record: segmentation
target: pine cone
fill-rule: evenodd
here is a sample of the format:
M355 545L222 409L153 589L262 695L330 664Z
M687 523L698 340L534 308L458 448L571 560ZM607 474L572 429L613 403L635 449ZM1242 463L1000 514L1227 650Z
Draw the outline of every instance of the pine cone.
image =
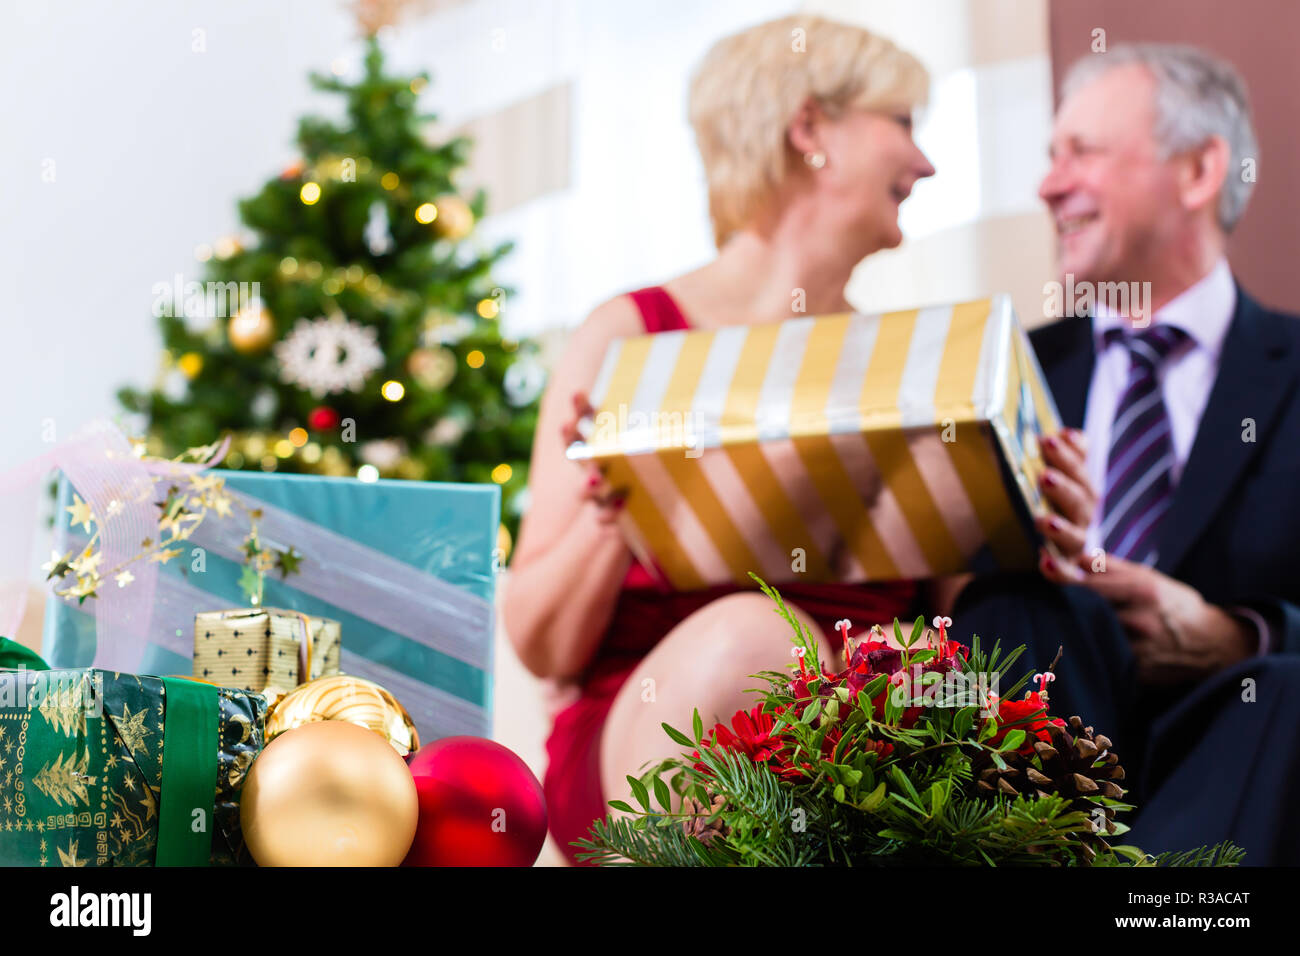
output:
M693 798L688 797L683 804L684 819L681 824L686 835L698 838L705 846L709 846L714 838L727 836L730 830L718 815L726 806L726 799L723 794L712 795L710 805L706 806Z
M1112 742L1103 735L1098 735L1077 716L1071 716L1066 727L1049 723L1045 728L1051 742L1034 741L1034 756L1027 757L1018 753L1006 753L1002 755L1007 767L1002 770L994 764L986 751L975 761L976 791L988 797L998 792L1011 797L1021 794L1043 796L1055 794L1068 799L1072 808L1091 814L1099 807L1086 798L1098 795L1119 800L1125 792L1117 783L1126 777L1117 755L1111 751ZM1114 832L1113 808L1103 808L1107 833Z

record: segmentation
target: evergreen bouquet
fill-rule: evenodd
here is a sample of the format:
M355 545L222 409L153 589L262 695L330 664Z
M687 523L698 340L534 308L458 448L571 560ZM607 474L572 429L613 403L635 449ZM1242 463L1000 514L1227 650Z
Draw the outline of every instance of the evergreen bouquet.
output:
M1033 675L1037 688L1023 694L1029 674L1004 691L998 684L1025 648L1003 654L998 643L986 652L977 637L969 648L947 638L948 619L936 619L933 631L919 617L907 635L895 620L893 645L878 626L862 639L849 638L849 622L842 620L843 669L832 673L818 660L817 643L771 588L758 581L794 630L793 673L764 672L758 703L707 733L696 710L692 737L664 723L669 738L688 751L628 780L639 809L624 801L610 801L620 815L595 822L578 858L598 864L698 866L703 865L1235 865L1244 853L1229 844L1156 858L1114 840L1129 829L1115 817L1125 810L1122 768L1110 740L1076 716L1066 720L1048 714L1050 672Z

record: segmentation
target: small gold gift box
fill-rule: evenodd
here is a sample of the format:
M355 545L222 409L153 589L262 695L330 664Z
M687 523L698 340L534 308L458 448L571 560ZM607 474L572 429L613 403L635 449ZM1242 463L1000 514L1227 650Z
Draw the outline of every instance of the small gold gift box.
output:
M257 692L269 687L291 689L308 680L339 673L341 646L341 628L337 621L277 608L245 608L239 609L198 613L195 617L193 676L225 686Z
M1033 516L1047 508L1036 483L1043 466L1037 439L1060 429L1059 415L1007 295L991 299L877 315L844 314L757 325L663 333L626 339L610 346L589 399L597 411L584 440L569 447L569 458L597 460L612 485L629 490L620 521L637 558L681 591L725 583L751 584L750 571L772 581L860 581L920 578L957 572L1033 567Z

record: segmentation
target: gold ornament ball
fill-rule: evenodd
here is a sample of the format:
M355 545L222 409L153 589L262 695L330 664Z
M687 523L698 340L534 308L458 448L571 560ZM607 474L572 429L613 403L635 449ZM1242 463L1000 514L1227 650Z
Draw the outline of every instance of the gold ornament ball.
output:
M246 845L259 866L398 866L408 853L416 831L419 809L415 784L406 763L380 735L354 724L340 721L307 723L272 740L253 763L240 795L240 819Z
M266 739L270 741L285 733L312 722L333 720L344 721L369 729L386 739L401 757L419 748L418 733L408 713L390 692L374 682L350 675L330 675L307 682L281 698L271 706L266 722Z
M229 321L228 334L231 345L238 351L244 354L255 354L268 348L275 339L275 325L270 313L258 303L250 303L235 314Z
M468 235L474 224L474 216L468 204L457 195L446 195L437 199L434 204L437 213L432 225L442 237L453 240L459 240Z
M450 383L455 374L457 366L455 356L450 350L440 346L433 348L418 348L408 357L407 367L413 378L423 387L432 391L440 390Z

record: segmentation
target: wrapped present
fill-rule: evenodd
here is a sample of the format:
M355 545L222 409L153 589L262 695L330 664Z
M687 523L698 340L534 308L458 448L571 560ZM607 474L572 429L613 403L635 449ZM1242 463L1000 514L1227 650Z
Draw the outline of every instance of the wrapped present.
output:
M410 714L423 741L456 734L490 735L493 611L500 490L498 486L260 474L213 469L204 472L204 481L220 481L244 512L257 511L259 540L268 548L293 549L301 558L293 574L268 574L261 604L339 623L342 635L337 670L366 678L390 690ZM165 563L148 563L134 573L156 575L145 620L118 636L118 640L143 635L144 648L132 659L114 653L110 666L138 673L193 673L195 615L203 610L241 606L247 524L208 513ZM100 602L119 599L140 586L138 580L121 590L111 585L81 602L74 598L48 601L42 647L55 667L103 666L104 645L96 637L105 624ZM83 527L58 523L54 545L61 553L77 553L88 541ZM112 499L108 492L87 498L83 483L75 488L99 517L107 514ZM75 505L73 482L60 487L58 515Z
M1037 439L1060 428L1059 416L1033 352L1006 295L992 299L878 315L846 314L769 324L665 333L622 340L610 346L589 399L597 411L583 440L569 447L569 458L599 461L612 484L629 490L620 520L630 545L642 563L682 591L724 583L751 584L750 571L771 580L872 581L1033 566L1033 516L1046 508L1036 485L1042 462Z
M20 668L0 672L0 865L43 866L223 865L251 863L240 832L238 794L247 771L264 742L265 701L254 695L183 678L161 678L90 669L62 670L32 669L25 660Z
M316 677L339 674L340 626L337 621L282 609L261 607L205 612L195 614L193 675L226 686L258 692L269 687L289 690Z

